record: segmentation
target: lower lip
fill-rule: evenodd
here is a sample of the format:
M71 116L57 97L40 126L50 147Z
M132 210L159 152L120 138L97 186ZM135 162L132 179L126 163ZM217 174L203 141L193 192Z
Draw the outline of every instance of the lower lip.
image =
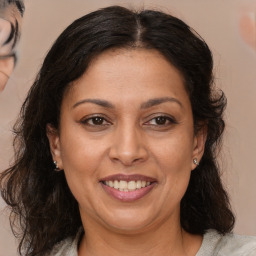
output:
M146 187L132 191L124 192L126 191L119 191L119 190L108 186L102 183L101 183L104 190L114 198L124 202L129 202L137 200L143 197L149 193L152 190L156 183L155 182Z

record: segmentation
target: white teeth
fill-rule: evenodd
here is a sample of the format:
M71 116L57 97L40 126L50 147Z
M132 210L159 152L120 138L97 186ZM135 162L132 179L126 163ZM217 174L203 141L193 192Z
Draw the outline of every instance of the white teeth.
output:
M114 187L114 182L113 181L109 181L109 182L108 186L113 187Z
M134 190L143 188L150 185L151 183L148 181L144 181L140 180L136 181L130 181L128 182L123 180L117 181L119 180L116 180L112 181L105 181L104 184L108 186L119 190L122 191L128 192L129 191L134 191Z
M116 179L114 182L114 187L115 189L119 189L119 183Z
M119 188L124 190L127 189L128 185L126 181L120 180L119 184Z
M141 188L141 181L140 180L136 182L136 188L139 189Z
M129 181L128 184L128 190L131 191L136 189L136 186L135 181Z

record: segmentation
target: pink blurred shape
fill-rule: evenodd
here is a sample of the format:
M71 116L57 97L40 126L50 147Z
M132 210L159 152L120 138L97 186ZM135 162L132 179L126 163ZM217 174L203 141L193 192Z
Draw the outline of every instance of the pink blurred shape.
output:
M240 34L242 38L248 46L250 46L255 52L256 50L256 12L249 12L245 14L244 14L241 16L239 24Z

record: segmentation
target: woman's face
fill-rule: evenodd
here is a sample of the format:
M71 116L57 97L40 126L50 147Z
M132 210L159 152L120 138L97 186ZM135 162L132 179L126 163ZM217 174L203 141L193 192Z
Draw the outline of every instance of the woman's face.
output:
M184 86L183 77L158 51L145 49L123 50L108 51L98 56L91 64L89 68L81 78L74 82L64 96L61 108L60 130L58 134L51 133L48 125L48 135L54 160L58 162L59 168L64 170L69 187L79 204L81 216L85 225L94 223L119 232L130 232L146 230L167 221L179 225L180 202L187 188L191 172L195 167L193 161L194 157L200 160L203 153L205 135L201 133L194 137L192 112L189 98Z

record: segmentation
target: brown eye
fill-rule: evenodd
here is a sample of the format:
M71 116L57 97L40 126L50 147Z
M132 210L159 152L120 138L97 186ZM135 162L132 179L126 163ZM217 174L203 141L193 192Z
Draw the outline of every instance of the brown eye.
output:
M104 122L104 118L100 117L95 117L91 118L91 123L94 125L102 125Z
M165 125L166 123L167 121L168 123L168 119L166 117L162 116L155 118L155 123L158 125Z
M95 117L91 117L81 121L81 123L82 123L89 126L105 126L110 124L104 117L98 116L93 116Z
M158 116L154 118L147 122L148 125L157 126L162 126L172 124L177 122L170 117L166 116Z

